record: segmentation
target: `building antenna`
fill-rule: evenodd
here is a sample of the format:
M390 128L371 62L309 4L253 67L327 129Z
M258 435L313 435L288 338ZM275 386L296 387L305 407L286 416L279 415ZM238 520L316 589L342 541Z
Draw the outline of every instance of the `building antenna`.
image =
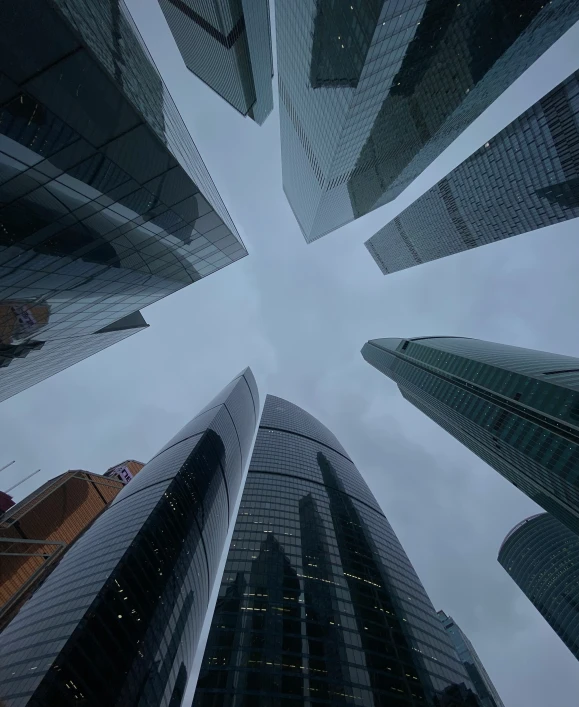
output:
M10 466L15 463L15 460L12 461L0 468L0 472L4 470Z
M37 469L37 470L33 472L24 478L19 481L8 489L7 489L6 493L8 493L24 482L31 478L33 476L41 471L41 469Z

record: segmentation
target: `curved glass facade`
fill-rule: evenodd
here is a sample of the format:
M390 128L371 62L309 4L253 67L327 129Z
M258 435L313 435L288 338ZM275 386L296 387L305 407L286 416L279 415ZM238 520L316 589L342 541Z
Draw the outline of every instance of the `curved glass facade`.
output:
M124 488L111 505L65 555L61 562L0 636L0 699L6 707L63 707L82 704L91 707L122 707L129 705L168 707L179 703L194 656L209 597L223 549L228 527L256 426L259 407L257 388L248 368L173 438Z
M0 7L0 401L146 326L138 310L246 255L244 247L187 130L122 1L94 2L87 0L25 0Z
M579 19L579 6L575 0L476 0L465 2L442 0L365 0L361 2L341 2L337 0L276 0L276 22L283 187L306 241L310 242L394 199L557 39Z
M390 273L553 224L579 217L579 128L579 72L575 72L484 145L366 242L366 247L384 274Z
M401 545L364 480L332 433L308 413L283 399L268 395L266 400L224 572L193 705L197 707L297 707L335 704L368 706L446 704L445 697L455 685L472 697L471 683Z
M540 505L575 532L579 533L579 364L578 358L472 339L455 337L424 337L415 339L378 339L370 341L363 347L362 354L369 363L396 382L403 396Z
M545 513L528 518L513 529L507 536L500 549L498 557L499 562L542 615L577 659L579 659L579 536L572 532L551 515Z

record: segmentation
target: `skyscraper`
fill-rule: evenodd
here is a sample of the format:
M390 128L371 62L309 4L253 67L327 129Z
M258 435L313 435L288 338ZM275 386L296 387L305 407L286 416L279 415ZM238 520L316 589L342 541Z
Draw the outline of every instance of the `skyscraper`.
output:
M579 216L579 72L575 72L435 185L365 243L368 250L384 274L396 271L543 227Z
M298 3L277 0L276 20L283 187L306 241L312 241L395 198L412 181L515 80L579 18L579 6L575 0L475 0L463 3L444 0L368 0L352 3L329 0L302 0Z
M195 652L207 605L256 425L259 406L257 389L251 371L246 369L155 455L75 544L0 636L0 699L15 707L65 707L82 704L88 707L122 707L132 705L163 707L178 705Z
M238 111L262 124L273 109L273 91L272 87L273 67L270 21L269 0L158 0L187 68L216 92Z
M267 395L212 622L194 701L194 707L273 705L292 707L305 704L330 705L419 705L431 704L452 685L462 685L470 695L472 685L401 545L365 482L336 437L315 418L284 399Z
M473 645L453 619L442 611L438 611L437 613L447 633L450 637L454 647L460 659L463 663L471 680L482 707L504 707L504 704L500 698Z
M246 255L246 251L187 130L122 1L90 2L86 0L26 0L2 4L0 11L0 243L0 401L147 326L139 309Z
M565 356L461 337L420 337L411 339L375 339L364 345L362 354L366 361L396 382L403 396L536 502L579 534L579 490L576 479L579 472L579 359Z
M579 536L571 531L550 515L545 513L536 515L526 519L513 528L502 543L498 557L499 562L542 615L577 659L579 659Z

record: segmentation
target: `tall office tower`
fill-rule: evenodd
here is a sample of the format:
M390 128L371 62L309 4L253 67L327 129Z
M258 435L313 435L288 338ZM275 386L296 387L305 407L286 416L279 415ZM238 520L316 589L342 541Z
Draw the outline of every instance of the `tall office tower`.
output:
M122 489L124 485L121 481L80 470L66 472L48 481L18 503L10 506L0 517L0 632L51 571L67 549L76 539L107 507Z
M0 401L147 326L138 310L247 254L190 136L127 11L122 0L21 0L0 5Z
M412 339L375 339L364 345L362 354L366 361L396 382L403 396L536 502L579 534L579 489L576 479L579 469L579 359L565 356L461 337L420 337Z
M368 250L384 274L393 272L579 216L579 72L575 72L456 168L365 243Z
M294 707L305 704L414 705L436 704L435 693L442 698L452 683L471 693L471 684L410 562L370 490L336 437L316 419L288 401L268 395L265 403L193 703L195 707L229 707L263 705Z
M460 659L463 663L471 680L482 707L504 707L504 704L499 696L474 647L470 641L453 619L442 611L438 611L437 613L447 633L450 637L454 647Z
M538 514L523 521L512 529L503 542L498 555L499 562L559 636L575 657L579 660L579 537L570 531L549 514Z
M312 241L392 200L412 181L515 80L579 18L579 4L574 0L475 0L467 2L444 0L368 0L350 3L333 0L303 0L299 3L277 0L276 19L283 186L306 241Z
M262 124L273 109L273 90L272 86L273 68L270 21L269 0L158 0L187 68L241 113Z
M251 371L246 369L155 455L131 482L124 487L110 506L76 542L0 636L0 700L12 707L70 707L81 704L87 707L124 707L128 705L174 707L180 704L224 544L256 426L259 404L257 389Z

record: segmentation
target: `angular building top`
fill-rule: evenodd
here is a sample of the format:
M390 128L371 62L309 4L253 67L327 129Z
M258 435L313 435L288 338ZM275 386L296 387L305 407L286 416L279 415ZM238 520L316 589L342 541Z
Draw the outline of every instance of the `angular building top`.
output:
M312 241L395 198L412 181L515 80L579 18L579 5L573 0L485 0L457 3L444 0L368 0L352 3L329 0L302 0L298 3L277 0L276 20L283 187L306 241Z
M269 0L158 0L187 68L241 113L254 119L258 124L262 124L273 108L273 91L272 87L273 67L270 21Z
M579 217L579 71L568 78L504 129L367 241L366 246L384 275L459 252L574 218Z
M267 395L214 614L193 705L197 707L270 704L363 705L396 704L407 706L421 704L478 706L469 679L450 642L418 577L371 491L335 436L310 414L282 398ZM474 698L475 702L452 700L453 690Z
M456 623L452 617L448 616L442 611L437 611L438 616L451 639L459 657L463 663L471 679L480 702L480 707L504 707L504 703L499 696L474 647L468 638Z
M503 541L498 556L499 562L542 615L577 659L579 659L579 537L547 512L528 518L513 528Z
M579 533L579 491L574 479L579 472L579 358L471 339L454 337L423 337L411 339L378 339L367 342L361 354L373 366L396 382L403 396L540 505L573 530Z
M246 251L191 138L122 1L92 3L85 0L26 0L3 5L0 11L0 171L0 400L147 326L138 310L246 255Z
M99 707L130 704L179 705L195 653L207 606L257 423L259 400L253 374L247 368L192 420L120 491L111 505L74 544L47 579L0 634L0 699L13 707L46 705Z

